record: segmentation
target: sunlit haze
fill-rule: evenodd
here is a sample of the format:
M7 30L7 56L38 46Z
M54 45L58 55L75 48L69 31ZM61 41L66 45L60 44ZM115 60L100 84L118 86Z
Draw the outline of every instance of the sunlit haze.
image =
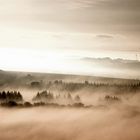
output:
M133 60L140 60L139 31L140 26L139 21L139 7L140 3L137 1L123 0L119 1L111 0L82 0L78 1L58 0L54 1L48 0L7 0L9 1L0 0L0 69L8 70L23 71L48 72L71 73L92 74L93 69L83 62L78 60L85 57L98 58L111 57L109 58L115 59L119 58Z

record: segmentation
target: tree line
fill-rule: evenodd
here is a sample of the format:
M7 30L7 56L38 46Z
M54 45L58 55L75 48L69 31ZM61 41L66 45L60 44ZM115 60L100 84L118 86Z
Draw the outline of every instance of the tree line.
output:
M4 102L13 101L19 102L23 101L23 98L20 92L18 91L9 91L5 92L7 91L3 91L1 92L0 93L0 102Z
M25 107L42 106L59 107L84 107L84 104L82 103L81 102L80 96L78 95L77 95L73 98L71 94L70 93L66 94L63 96L59 95L61 94L55 95L52 93L48 91L46 91L38 92L32 100L32 103L30 102L25 101L23 98L23 97L19 91L3 91L1 92L0 93L0 105L6 107L14 107L16 106L21 107ZM68 104L63 104L63 101L62 104L60 104L62 100L62 99L66 101L64 102Z
M140 90L140 82L139 80L135 80L130 82L122 83L112 83L114 82L109 83L93 82L86 81L78 83L70 82L65 82L61 80L56 80L54 81L49 81L46 86L47 89L52 89L54 88L59 90L60 91L74 92L85 88L88 89L92 90L94 92L95 90L99 90L104 89L104 91L112 91L112 88L115 93L125 93L123 92L130 93L139 92Z
M54 103L63 102L63 101L67 103L75 103L73 102L77 103L81 102L80 96L78 95L77 95L73 97L72 96L70 93L60 94L54 94L49 91L45 90L46 91L38 92L36 96L35 97L34 96L32 100L36 102L37 101L52 102Z

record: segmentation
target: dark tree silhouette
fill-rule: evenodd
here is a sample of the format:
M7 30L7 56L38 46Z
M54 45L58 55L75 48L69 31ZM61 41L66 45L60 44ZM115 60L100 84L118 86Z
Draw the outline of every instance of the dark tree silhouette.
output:
M19 93L21 92L13 91L15 92L11 91L12 92L6 91L8 92L3 91L1 92L0 93L0 102L6 102L13 101L18 102L23 101L23 98L21 94Z

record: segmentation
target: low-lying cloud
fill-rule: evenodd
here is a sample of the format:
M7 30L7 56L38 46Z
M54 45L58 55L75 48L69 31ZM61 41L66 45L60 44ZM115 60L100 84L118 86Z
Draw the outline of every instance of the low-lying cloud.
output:
M139 122L140 124L140 112L134 108L124 107L118 107L120 108L100 109L62 109L49 109L45 108L27 109L10 109L12 110L4 109L0 109L1 116L0 117L1 121L0 126L0 133L1 131L0 139L3 140L11 139L12 140L16 139L21 140L29 139L32 140L40 140L38 139L47 140L45 139L54 140L72 140L70 139L79 140L86 140L84 139L93 140L97 140L101 139L108 140L125 140L123 139L132 140L140 140L139 128L140 129Z

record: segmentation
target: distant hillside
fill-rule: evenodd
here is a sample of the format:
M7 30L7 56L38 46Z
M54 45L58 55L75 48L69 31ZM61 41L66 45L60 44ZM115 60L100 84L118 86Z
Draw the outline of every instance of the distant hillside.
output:
M20 87L26 87L34 85L39 85L39 83L44 83L44 85L49 82L57 80L62 80L66 82L72 82L76 83L81 82L79 83L83 82L84 83L86 81L94 83L117 83L115 84L133 83L138 82L138 80L128 79L113 78L101 77L91 76L73 75L59 74L43 73L19 72L1 71L0 72L0 86L3 87L13 86Z
M113 76L111 77L116 77L131 78L131 79L136 78L140 78L140 61L136 60L117 59L112 59L108 57L104 58L97 58L85 57L87 58L82 58L81 61L82 61L87 65L91 67L92 67L92 68L94 72L94 69L102 71L101 75L108 75L109 77Z
M112 59L108 57L104 58L90 58L87 57L82 59L88 62L94 63L105 66L111 66L109 67L113 66L114 67L115 65L115 68L121 68L121 69L125 68L129 69L127 68L135 70L137 69L140 70L140 61L136 60L132 60L118 59Z

